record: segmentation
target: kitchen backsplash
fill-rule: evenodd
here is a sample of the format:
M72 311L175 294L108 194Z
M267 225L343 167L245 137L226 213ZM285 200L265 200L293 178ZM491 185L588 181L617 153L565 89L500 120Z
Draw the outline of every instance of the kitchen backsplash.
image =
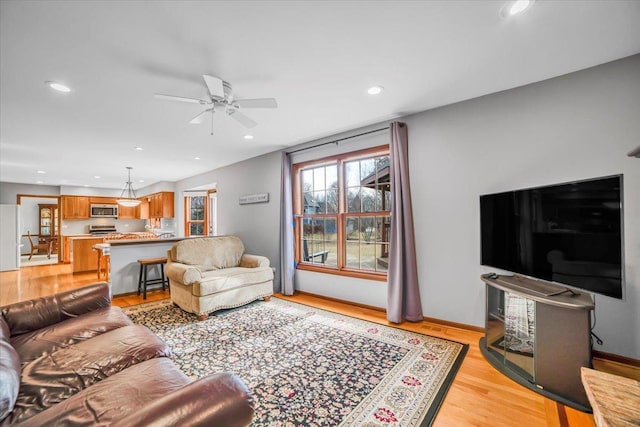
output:
M94 219L82 220L63 220L61 232L62 235L78 234L87 234L88 232L89 225L115 225L118 232L140 232L145 231L145 225L147 224L147 220L119 220L111 218L92 218Z

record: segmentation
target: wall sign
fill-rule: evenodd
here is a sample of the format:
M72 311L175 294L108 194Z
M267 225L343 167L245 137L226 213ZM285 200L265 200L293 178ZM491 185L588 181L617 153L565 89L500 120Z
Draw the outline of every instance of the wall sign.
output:
M241 196L239 198L239 204L242 205L247 204L264 203L268 203L269 199L269 193L264 193L262 194L257 194Z

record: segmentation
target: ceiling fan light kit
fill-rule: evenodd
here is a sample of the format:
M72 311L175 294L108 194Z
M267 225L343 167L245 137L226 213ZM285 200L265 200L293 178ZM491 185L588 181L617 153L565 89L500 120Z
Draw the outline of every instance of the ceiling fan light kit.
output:
M199 99L163 94L154 94L157 99L191 103L197 103L208 107L188 122L192 124L200 124L205 116L210 113L212 118L216 111L224 111L226 115L231 117L246 128L254 128L258 123L238 110L242 108L277 108L277 101L273 98L243 99L234 99L233 88L231 84L217 77L208 75L203 75L203 79L207 89L207 99ZM211 134L213 135L213 119Z

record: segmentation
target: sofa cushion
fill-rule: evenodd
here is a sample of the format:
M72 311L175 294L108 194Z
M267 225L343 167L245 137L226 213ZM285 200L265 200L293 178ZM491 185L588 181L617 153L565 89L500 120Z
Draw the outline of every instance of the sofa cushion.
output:
M156 358L138 364L96 383L62 402L26 420L20 427L33 426L57 425L72 426L108 425L128 414L136 411L147 404L177 390L191 382L168 358ZM184 410L190 410L189 402L184 402ZM1 427L10 423L0 423Z
M235 267L239 265L242 256L244 252L244 246L241 240L235 236L219 236L213 237L186 239L175 243L170 252L172 261L189 265L197 265L205 267L205 269L212 268L217 269Z
M130 325L110 331L86 341L46 354L23 366L20 392L11 417L14 422L26 419L65 400L86 388L131 366L156 357L170 357L170 351L167 345L147 328L140 325Z
M110 306L110 288L107 282L99 282L83 287L26 301L19 302L2 307L1 311L10 329L12 335L18 335L30 332L75 317L85 314L91 311Z
M195 296L205 296L241 287L248 286L269 281L273 279L273 270L269 267L246 268L242 267L236 267L232 268L227 268L220 270L216 270L205 272L201 281L193 284L192 294Z
M19 356L9 341L10 336L9 327L5 321L4 316L0 315L0 420L4 419L13 409L17 399L20 387L20 365Z
M11 343L19 355L21 363L32 361L46 353L89 339L114 329L133 324L131 320L125 315L119 307L109 306L80 316L71 318L35 331L11 337Z

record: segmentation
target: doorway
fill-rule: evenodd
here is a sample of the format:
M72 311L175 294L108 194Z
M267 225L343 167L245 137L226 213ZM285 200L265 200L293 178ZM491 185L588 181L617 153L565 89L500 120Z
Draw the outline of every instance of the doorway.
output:
M17 203L20 207L19 221L20 251L20 268L29 266L57 264L59 261L61 220L59 196L24 195L20 194L17 197Z

